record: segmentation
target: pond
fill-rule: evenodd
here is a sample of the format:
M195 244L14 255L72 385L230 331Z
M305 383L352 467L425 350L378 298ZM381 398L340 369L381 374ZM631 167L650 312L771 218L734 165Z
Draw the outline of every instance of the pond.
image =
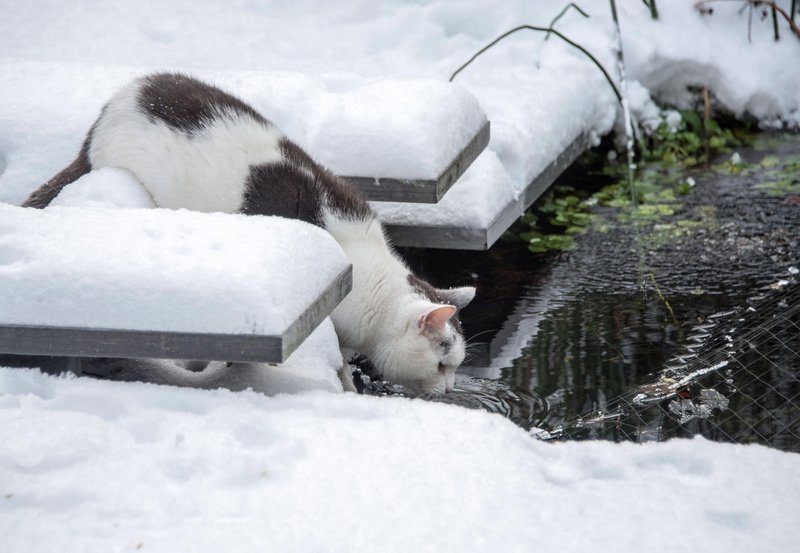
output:
M592 211L598 216L589 231L577 238L574 250L558 254L533 254L521 240L505 240L486 252L406 251L413 267L437 285L474 282L479 291L476 301L461 314L473 359L460 370L455 392L437 400L497 412L544 439L597 438L640 441L696 434L727 441L764 443L800 452L800 327L798 277L800 253L800 136L790 134L759 134L751 145L720 157L711 166L684 170L644 167L639 178L661 174L661 181L680 185L685 195L662 194L657 208L636 212L597 206ZM588 176L585 168L572 168L558 183L595 190L604 184L602 177ZM370 382L367 392L392 394L392 390Z

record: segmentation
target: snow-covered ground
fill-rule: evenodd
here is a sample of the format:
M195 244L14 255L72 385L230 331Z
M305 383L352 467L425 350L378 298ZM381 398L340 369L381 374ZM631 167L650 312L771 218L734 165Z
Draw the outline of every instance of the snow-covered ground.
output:
M698 440L639 446L602 443L543 444L499 416L421 401L336 394L332 369L340 361L331 324L326 321L283 368L217 366L199 376L165 368L155 379L203 389L46 376L36 371L0 368L0 550L12 552L129 551L671 551L682 547L719 552L792 551L800 540L800 457L759 447L722 445ZM409 215L394 205L382 208L386 217L486 217L486 205L511 198L568 143L581 133L605 134L619 123L615 97L595 66L554 37L520 32L483 56L456 78L457 87L441 83L469 56L504 31L523 23L546 26L565 4L548 0L470 1L224 2L177 0L169 2L0 1L0 202L15 204L74 157L89 126L112 91L133 76L158 68L186 70L220 84L251 102L318 155L348 166L366 149L379 168L427 169L414 156L445 156L449 137L482 120L481 110L436 111L419 143L409 145L410 121L427 120L421 104L441 94L481 108L492 122L492 142L456 187L467 188L468 205L415 208ZM641 0L619 1L632 104L638 119L656 121L661 115L649 97L678 104L686 101L686 85L708 85L720 105L772 125L797 126L800 121L800 44L784 27L780 43L772 40L771 22L755 19L749 44L746 14L738 14L739 2L718 2L712 16L699 16L691 0L660 1L661 20L653 22ZM591 18L569 11L557 28L590 49L606 68L614 68L613 39L606 0L580 2ZM359 119L359 106L390 119L402 140L384 140L373 132L381 118ZM108 202L86 188L60 200L67 205ZM405 106L397 98L419 98Z
M794 551L798 537L796 518L800 508L799 456L756 446L732 446L698 440L646 445L590 443L556 445L537 442L504 418L441 404L320 392L266 398L254 392L200 391L142 384L48 377L33 370L0 371L0 528L4 552L174 551L370 551L501 552L674 551L683 547L706 552Z

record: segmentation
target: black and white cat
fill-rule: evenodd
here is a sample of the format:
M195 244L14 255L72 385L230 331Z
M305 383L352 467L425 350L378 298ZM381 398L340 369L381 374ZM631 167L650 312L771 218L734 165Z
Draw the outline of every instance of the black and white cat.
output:
M364 353L385 378L419 391L447 392L453 389L455 372L465 357L465 342L456 312L471 301L476 291L471 287L436 289L413 274L387 243L381 224L360 192L313 161L302 149L284 136L281 131L247 104L217 88L182 74L164 73L141 77L114 94L90 130L76 160L26 199L24 206L42 208L48 205L66 185L95 168L122 167L138 178L159 207L291 217L323 227L339 242L353 266L353 290L331 315L342 347Z

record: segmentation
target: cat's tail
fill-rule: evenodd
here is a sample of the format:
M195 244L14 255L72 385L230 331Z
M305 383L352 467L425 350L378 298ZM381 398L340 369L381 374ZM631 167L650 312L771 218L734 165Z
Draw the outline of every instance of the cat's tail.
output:
M52 201L61 191L66 186L92 170L88 152L88 139L76 159L68 166L32 193L22 205L23 207L44 208L49 205Z

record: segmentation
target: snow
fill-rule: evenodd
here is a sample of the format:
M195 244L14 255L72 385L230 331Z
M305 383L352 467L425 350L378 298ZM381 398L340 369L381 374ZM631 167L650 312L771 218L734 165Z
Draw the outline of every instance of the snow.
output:
M481 226L493 220L555 156L580 135L603 136L618 124L616 100L600 72L585 56L553 36L545 42L542 33L518 32L481 56L449 85L444 78L497 35L521 23L547 25L563 6L555 2L514 0L498 11L489 0L474 0L460 4L352 1L344 8L313 1L263 6L244 2L222 8L214 3L177 0L164 4L133 4L119 0L101 4L80 0L67 6L53 0L6 9L0 26L1 76L5 85L0 93L1 154L9 167L0 180L0 201L19 203L39 182L53 174L75 155L85 132L112 91L132 77L157 68L183 69L232 91L255 105L318 159L342 175L434 179L488 117L492 123L491 145L439 206L375 205L387 222L402 224ZM782 41L772 41L771 21L753 21L752 42L748 42L747 17L734 5L714 3L714 15L701 16L691 0L665 3L656 22L640 1L618 2L633 112L647 128L658 124L660 112L650 98L683 107L690 101L686 86L709 86L719 105L737 114L754 116L767 126L800 124L800 74L789 63L800 55L800 46L785 26ZM557 24L558 29L590 50L614 74L614 43L607 1L597 0L581 4L592 15L587 20L572 9ZM183 27L191 20L192 33Z
M330 89L321 80L290 72L263 72L245 75L224 71L194 70L193 74L241 96L303 147L318 161L342 176L413 179L436 179L486 123L486 117L474 96L459 85L440 81L386 79L354 85L333 84ZM11 129L0 149L8 159L6 174L0 176L0 200L19 204L32 189L32 183L44 182L74 158L87 131L112 93L132 79L156 68L59 64L0 59L0 80L15 84L0 90L0 123ZM53 88L65 93L54 95Z
M105 208L156 208L153 200L136 177L125 169L110 167L105 167L87 173L66 187L51 202L49 206Z
M598 443L541 444L499 416L424 401L339 394L334 369L342 363L331 321L325 321L283 366L214 364L202 373L188 373L163 360L128 366L129 375L173 386L48 376L33 370L0 369L0 532L3 552L138 551L621 551L670 551L687 545L711 552L792 551L800 539L796 518L800 502L800 457L757 446L725 445L698 440L642 445ZM486 225L500 208L514 202L529 181L578 135L601 136L620 126L616 99L595 65L555 37L519 32L485 54L448 85L450 73L499 34L522 23L546 26L566 3L541 0L470 1L226 2L175 0L168 2L0 1L0 202L15 204L72 160L103 104L122 83L154 69L182 69L242 96L333 170L354 175L429 177L488 118L492 124L491 144L437 206L379 205L387 221ZM211 249L226 234L267 223L204 214L206 225L189 213L107 207L147 208L148 199L126 173L110 169L91 174L67 189L47 216L0 205L1 309L12 309L16 290L55 295L67 282L48 280L79 261L54 247L89 220L106 225L105 236L134 236L142 248L109 249L107 264L124 259L138 275L150 267L167 278L192 266L204 269L183 275L179 297L189 300L185 285L195 283L204 314L225 299L225 307L264 315L237 295L228 300L211 275L235 285L261 257L260 250ZM690 101L685 85L709 86L717 105L770 126L800 126L800 45L783 26L781 41L772 41L771 21L753 21L752 43L747 41L747 16L736 2L718 2L712 16L699 16L691 0L660 2L657 23L640 0L618 1L632 112L647 127L676 122L676 111L662 112L651 99L681 107ZM613 36L606 0L580 2L591 18L569 11L556 27L589 49L609 71L614 67ZM157 241L142 232L147 221L168 247L157 262L145 254ZM39 275L33 266L52 262L35 252L47 249L68 263ZM164 318L163 324L213 324L181 319L199 311L195 306ZM184 224L198 249L183 249L179 232ZM298 286L319 276L316 265L307 265ZM327 238L304 227L316 248ZM231 254L231 271L215 261ZM99 274L86 270L81 278L97 281Z
M454 551L673 551L680 542L708 552L792 551L798 540L796 514L800 507L799 456L756 446L732 446L698 440L639 446L602 443L545 444L530 438L525 432L498 416L425 401L312 392L266 398L258 393L182 389L146 384L49 377L32 370L0 370L0 522L5 552L156 551Z
M152 209L111 209L59 207L37 210L0 204L0 323L15 324L238 334L281 335L349 264L345 254L331 236L319 228L303 222L281 218ZM131 185L131 175L117 184ZM83 182L78 191L90 189Z

